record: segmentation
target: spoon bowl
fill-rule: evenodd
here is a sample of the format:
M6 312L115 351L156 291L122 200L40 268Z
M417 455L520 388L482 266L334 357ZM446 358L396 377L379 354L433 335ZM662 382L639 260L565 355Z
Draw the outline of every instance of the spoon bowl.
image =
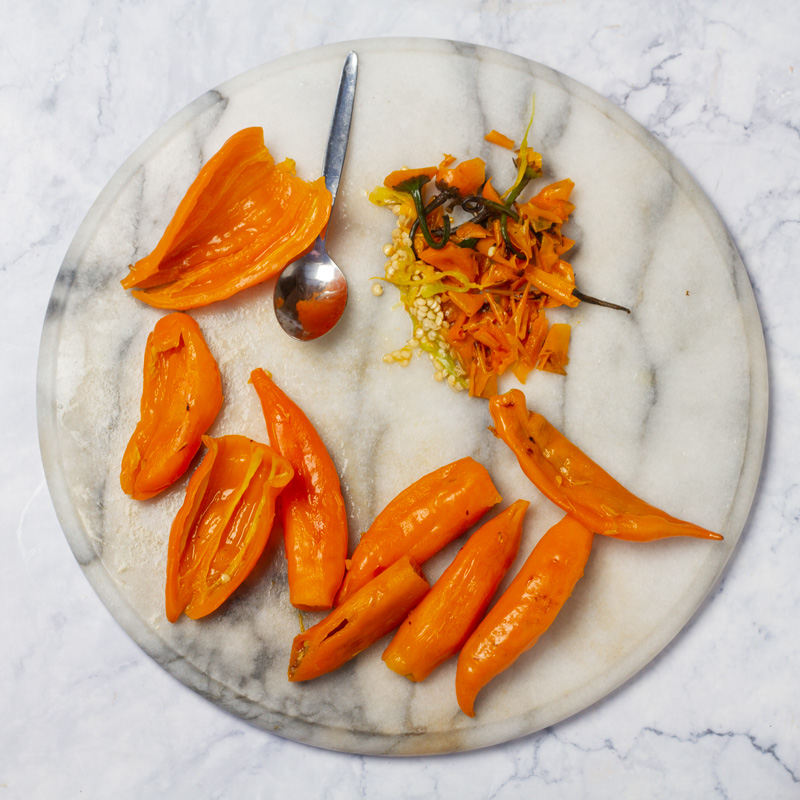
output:
M304 341L316 339L331 330L341 318L347 302L347 284L343 273L328 255L324 239L319 237L309 252L286 267L276 282L273 297L276 318L283 330L297 340ZM323 167L323 175L331 195L331 213L334 205L346 153L353 108L357 73L357 54L351 51L346 57L342 71Z
M312 250L287 267L277 280L274 291L274 304L276 317L283 330L294 338L303 341L316 339L331 330L340 319L345 309L348 293L346 280L342 272L326 252L324 239L318 238Z

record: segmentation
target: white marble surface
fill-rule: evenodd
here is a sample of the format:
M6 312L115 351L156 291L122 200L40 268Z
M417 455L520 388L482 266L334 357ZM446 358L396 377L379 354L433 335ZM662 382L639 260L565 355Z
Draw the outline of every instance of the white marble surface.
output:
M701 12L691 4L593 4L413 3L369 9L359 3L231 4L219 6L93 3L62 8L37 2L8 10L2 36L0 102L3 113L2 271L3 385L7 454L3 469L2 614L0 786L9 797L131 796L280 797L291 791L319 797L528 796L796 796L799 774L796 616L798 592L791 569L800 548L792 534L798 515L795 351L797 283L792 262L798 214L797 92L794 73L798 28L792 4L706 4ZM269 736L224 713L179 685L129 640L98 600L69 552L45 487L36 438L34 388L40 326L57 269L90 203L131 151L167 118L213 85L265 61L322 43L383 35L438 36L498 47L553 66L608 97L652 131L682 162L715 203L742 254L756 291L766 335L772 385L770 434L762 479L746 532L713 597L670 647L633 681L587 712L535 735L472 754L396 760L337 755Z

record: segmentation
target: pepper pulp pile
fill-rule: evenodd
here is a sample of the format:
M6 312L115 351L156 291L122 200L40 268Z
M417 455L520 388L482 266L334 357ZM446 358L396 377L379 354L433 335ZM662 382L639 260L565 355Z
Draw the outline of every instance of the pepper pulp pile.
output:
M490 397L497 392L497 377L510 369L523 384L532 368L564 374L571 327L563 323L548 324L546 309L561 306L576 307L581 300L624 310L619 306L584 295L576 289L573 267L562 257L575 243L561 232L575 206L569 200L574 184L570 179L551 183L525 202L519 199L529 182L542 176L542 156L527 146L527 131L516 156L517 174L515 182L502 196L487 178L485 161L476 157L459 164L448 154L437 167L397 170L369 195L372 203L390 207L399 219L390 244L385 245L385 280L399 288L401 300L415 327L407 346L384 358L407 365L415 348L428 353L436 371L434 377L457 391L468 389L471 396ZM486 139L511 150L514 142L493 130Z

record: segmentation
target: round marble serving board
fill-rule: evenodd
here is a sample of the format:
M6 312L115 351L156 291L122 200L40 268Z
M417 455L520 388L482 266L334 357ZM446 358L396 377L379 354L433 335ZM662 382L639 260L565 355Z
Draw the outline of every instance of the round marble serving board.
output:
M651 135L606 100L574 81L539 64L493 50L439 40L383 39L325 46L265 64L205 94L164 125L122 166L86 216L58 274L44 326L39 367L39 420L42 455L53 502L73 552L102 601L135 641L177 679L219 706L270 732L318 746L349 752L402 755L460 751L502 742L556 723L602 698L648 664L686 624L714 585L743 530L761 467L767 412L766 360L759 318L746 272L715 210L687 173ZM383 363L383 354L403 345L411 330L392 287L376 298L370 279L382 273L394 215L369 203L367 194L392 168L436 164L444 153L486 159L496 187L509 186L515 173L509 153L482 139L492 127L520 140L536 96L531 144L544 155L545 182L572 177L576 210L565 232L579 243L568 255L582 291L627 305L632 314L584 305L550 315L573 324L567 377L534 372L523 389L534 406L632 491L673 514L724 533L724 543L676 539L641 545L598 537L584 577L550 631L478 696L476 719L467 718L456 706L453 659L422 684L413 684L384 667L381 641L335 673L305 684L289 684L286 674L290 645L302 622L288 601L285 562L277 531L257 569L224 608L202 621L167 622L162 599L170 522L181 503L188 476L153 501L133 502L119 489L120 458L138 417L144 343L160 312L137 301L118 285L129 264L151 250L200 166L238 129L257 124L277 161L290 156L305 179L319 176L342 60L350 47L359 53L360 69L349 153L329 233L329 250L349 277L350 302L336 331L312 343L297 343L280 332L271 309L272 281L193 313L221 368L226 402L210 434L240 433L266 442L264 419L248 377L254 367L266 367L315 422L340 471L351 525L351 547L388 500L423 473L469 454L488 467L507 505L520 497L531 500L521 551L506 583L559 512L525 479L507 447L492 436L486 402L437 384L425 358L404 367ZM463 541L459 540L424 566L429 579L436 579ZM519 385L508 376L500 390ZM306 627L321 615L304 614Z

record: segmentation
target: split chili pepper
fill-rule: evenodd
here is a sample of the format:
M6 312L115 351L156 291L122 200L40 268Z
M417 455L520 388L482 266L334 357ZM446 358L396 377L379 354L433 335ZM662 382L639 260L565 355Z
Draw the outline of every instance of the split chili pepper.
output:
M364 586L312 628L297 635L293 641L288 672L289 680L295 682L313 679L338 668L398 626L430 588L418 565L406 556L396 562Z
M492 397L489 404L496 435L510 447L525 474L543 494L594 532L620 539L643 542L674 536L686 536L721 541L722 535L671 516L640 499L627 490L559 432L540 414L527 412L525 396L521 391L514 389L505 394Z
M361 587L405 554L421 564L471 527L490 508L502 500L485 468L469 456L427 474L405 489L384 508L361 538L352 556L336 601L339 605Z
M344 575L348 544L348 526L345 505L336 468L321 438L307 416L273 381L270 374L261 368L251 372L250 380L260 399L271 446L281 453L292 465L295 475L278 499L278 514L283 523L291 605L303 610L321 610L331 607Z
M175 622L183 611L193 620L205 616L218 608L247 577L263 552L273 526L276 498L292 478L293 470L288 461L268 446L239 435L229 435L218 438L202 437L208 451L189 482L184 502L173 523L170 533L167 558L166 613L170 622Z
M142 301L158 308L187 309L202 306L225 298L274 276L290 262L309 249L327 225L332 199L323 178L308 183L296 175L294 162L290 159L276 165L264 142L262 128L250 127L235 133L202 168L184 196L158 244L150 254L133 265L121 285Z
M147 340L145 352L140 417L123 456L120 480L123 491L134 499L143 500L160 493L183 475L200 447L202 436L215 420L223 401L219 369L196 321L185 313L174 313L159 319Z
M513 664L516 659L535 644L552 623L582 576L591 551L593 534L573 518L566 516L544 534L508 587L469 638L459 654L456 672L456 695L459 706L467 716L475 716L474 703L478 692L495 677Z
M439 666L459 651L479 622L503 578L516 557L521 536L523 519L529 505L528 501L518 500L471 535L467 542L428 593L398 629L383 655L383 659L389 668L415 682L422 681Z

